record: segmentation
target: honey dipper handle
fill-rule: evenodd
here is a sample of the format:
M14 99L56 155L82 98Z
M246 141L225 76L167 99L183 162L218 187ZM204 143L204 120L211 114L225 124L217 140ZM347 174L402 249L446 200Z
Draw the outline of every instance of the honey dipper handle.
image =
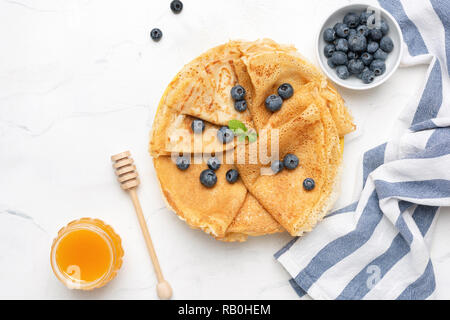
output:
M143 213L135 188L129 189L129 191L139 222L147 247L150 256L157 276L158 282L164 281L164 279L156 253L153 244Z

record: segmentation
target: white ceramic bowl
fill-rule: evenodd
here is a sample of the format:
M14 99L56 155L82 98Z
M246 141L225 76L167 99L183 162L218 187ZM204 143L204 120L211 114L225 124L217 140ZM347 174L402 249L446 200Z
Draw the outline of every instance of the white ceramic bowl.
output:
M324 54L324 48L327 43L323 39L323 33L326 28L331 28L338 22L342 22L345 15L350 12L360 13L370 7L366 4L352 4L340 8L332 13L324 22L317 36L317 45L316 53L318 61L323 71L332 81L345 88L356 90L364 90L373 88L380 85L390 78L399 66L402 55L402 49L403 37L399 26L395 19L391 15L391 14L382 8L370 6L371 7L380 10L381 18L387 22L390 28L388 35L393 41L394 45L394 49L388 56L386 63L386 71L383 75L375 77L375 80L369 84L364 84L361 79L354 76L352 76L346 80L341 79L336 75L336 70L329 67L327 63L327 59Z

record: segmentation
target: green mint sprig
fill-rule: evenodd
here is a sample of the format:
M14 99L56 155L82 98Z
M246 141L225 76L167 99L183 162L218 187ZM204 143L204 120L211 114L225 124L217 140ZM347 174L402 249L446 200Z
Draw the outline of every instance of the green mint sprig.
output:
M238 120L231 120L228 122L228 126L238 138L239 143L240 142L244 142L247 137L250 143L255 142L257 139L257 133L253 130L249 131L245 125L245 124Z

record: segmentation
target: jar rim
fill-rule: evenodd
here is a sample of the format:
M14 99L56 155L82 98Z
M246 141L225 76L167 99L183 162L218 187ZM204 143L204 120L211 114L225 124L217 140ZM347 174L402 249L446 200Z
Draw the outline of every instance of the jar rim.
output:
M54 241L51 251L51 265L54 272L58 279L71 289L92 289L101 284L110 277L114 269L114 264L116 257L116 249L110 236L102 228L92 224L81 221L75 225L70 225L72 222L67 225L67 226L60 230L57 237ZM79 230L88 230L93 232L100 236L107 244L110 254L110 259L108 269L108 271L103 274L103 276L93 281L85 281L73 278L63 270L62 271L56 260L56 255L57 249L62 239L63 239L72 232L76 231ZM79 222L77 220L73 222Z

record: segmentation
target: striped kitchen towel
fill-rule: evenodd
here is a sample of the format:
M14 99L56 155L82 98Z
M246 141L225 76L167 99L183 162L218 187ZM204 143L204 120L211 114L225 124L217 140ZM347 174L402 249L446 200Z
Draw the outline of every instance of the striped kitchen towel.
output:
M314 299L424 299L433 298L436 282L430 254L431 233L441 206L450 206L450 19L450 0L379 0L380 5L393 15L401 27L406 45L402 66L422 64L430 64L424 88L406 108L398 122L399 133L394 139L365 153L363 160L363 188L358 201L332 213L311 232L300 238L296 238L274 255L292 276L290 283L300 296L308 295Z

